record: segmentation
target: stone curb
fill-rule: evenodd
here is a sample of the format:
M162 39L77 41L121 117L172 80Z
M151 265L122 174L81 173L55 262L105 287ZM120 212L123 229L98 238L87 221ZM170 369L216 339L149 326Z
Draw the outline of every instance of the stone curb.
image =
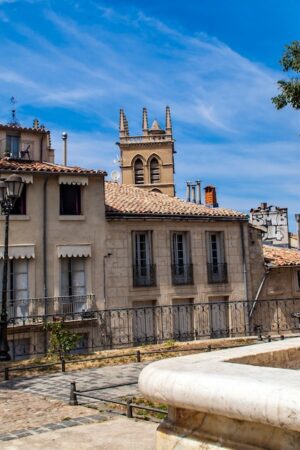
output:
M51 431L70 427L87 424L98 422L102 422L107 420L107 417L102 415L92 415L88 416L82 416L66 420L56 423L50 423L39 427L24 429L17 430L7 433L0 435L0 441L9 441L15 439L19 439L27 436L39 434Z

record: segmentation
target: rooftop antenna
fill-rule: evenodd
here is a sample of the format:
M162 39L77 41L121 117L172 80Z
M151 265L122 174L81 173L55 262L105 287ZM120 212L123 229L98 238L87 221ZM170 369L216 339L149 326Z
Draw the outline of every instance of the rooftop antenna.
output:
M67 145L68 135L66 131L62 132L63 148L63 165L66 166L67 166Z
M12 106L11 115L11 122L10 120L9 125L11 125L18 126L19 124L16 117L16 112L15 105L17 101L16 101L15 97L12 96L10 99L10 102Z

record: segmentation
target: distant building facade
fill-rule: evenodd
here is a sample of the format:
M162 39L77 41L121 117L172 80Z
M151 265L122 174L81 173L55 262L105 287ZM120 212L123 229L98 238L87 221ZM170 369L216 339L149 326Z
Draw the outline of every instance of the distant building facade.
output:
M173 196L175 195L174 172L174 152L175 154L170 108L166 106L166 116L165 129L161 128L157 120L154 120L152 126L149 128L147 109L143 108L142 121L142 135L135 136L131 136L129 132L128 122L124 111L120 109L119 136L119 140L118 144L120 151L120 163L122 179L123 184L129 184L146 190L164 193Z
M265 203L261 203L261 205L257 208L250 210L250 223L256 226L262 227L263 232L262 237L264 242L275 246L288 247L289 245L288 213L287 208L281 208L276 206L268 205Z

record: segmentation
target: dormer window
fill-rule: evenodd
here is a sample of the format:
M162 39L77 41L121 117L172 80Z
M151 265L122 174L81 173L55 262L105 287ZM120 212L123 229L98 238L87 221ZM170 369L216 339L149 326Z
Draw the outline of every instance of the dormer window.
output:
M7 135L6 142L6 151L10 156L10 157L14 159L18 159L19 158L20 150L20 138L19 136L11 135Z
M81 206L81 185L68 185L60 184L60 215L82 215Z

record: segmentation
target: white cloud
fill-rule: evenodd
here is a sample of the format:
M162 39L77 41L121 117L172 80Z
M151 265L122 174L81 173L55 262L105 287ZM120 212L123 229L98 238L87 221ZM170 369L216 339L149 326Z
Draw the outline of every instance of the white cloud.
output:
M61 149L60 134L67 120L70 139L69 163L112 170L116 147L119 106L125 108L132 134L140 132L142 107L147 105L150 119L164 117L165 104L171 104L176 142L176 174L179 194L183 195L185 179L199 178L217 184L222 202L239 209L255 205L265 199L284 205L289 198L294 203L292 186L296 186L300 167L298 163L298 143L299 126L297 113L287 110L280 112L275 110L270 99L276 92L276 81L282 75L247 59L216 39L201 33L193 35L185 31L171 28L168 24L129 7L124 15L111 6L107 8L97 2L88 2L71 11L69 16L62 16L48 8L40 20L44 30L39 32L14 18L14 30L19 39L8 38L0 44L3 63L0 69L0 97L16 95L21 105L42 110L44 117L51 113L51 117L46 124L54 127L53 138L54 146ZM80 8L92 7L94 22L85 26L80 16ZM0 116L6 117L6 106L2 105ZM55 119L52 112L55 107L58 111ZM53 33L47 34L46 25ZM91 132L83 131L86 126Z

